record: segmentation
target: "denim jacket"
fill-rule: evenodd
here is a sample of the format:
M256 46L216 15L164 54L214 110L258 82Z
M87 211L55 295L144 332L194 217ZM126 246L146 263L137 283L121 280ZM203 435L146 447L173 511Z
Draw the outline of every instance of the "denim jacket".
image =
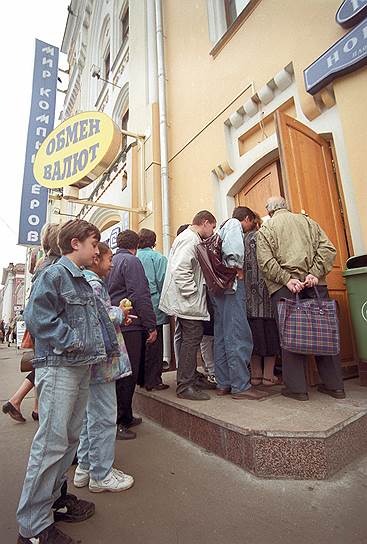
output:
M220 228L219 235L222 241L222 258L223 264L228 267L242 269L244 265L245 248L244 243L244 235L241 223L236 218L232 218L224 222ZM236 277L232 287L224 292L226 294L233 294L237 289L237 279Z
M58 262L48 267L42 272L34 283L28 304L24 312L26 327L35 339L35 356L33 363L34 368L52 366L76 366L99 363L106 360L107 355L99 321L100 316L104 319L110 340L111 350L111 355L118 355L119 351L114 328L101 301L96 298L92 289L82 274L82 270L64 255Z
M112 305L105 282L95 273L89 270L84 270L83 274L92 288L97 299L101 300L114 326L120 351L120 356L109 356L106 361L100 364L92 366L91 373L91 384L105 383L126 377L132 374L130 362L120 326L124 320L124 314L120 308Z

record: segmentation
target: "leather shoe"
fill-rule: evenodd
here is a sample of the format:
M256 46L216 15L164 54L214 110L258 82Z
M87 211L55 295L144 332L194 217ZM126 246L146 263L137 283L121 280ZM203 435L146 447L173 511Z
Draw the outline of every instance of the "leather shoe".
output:
M198 400L196 401L210 400L210 396L206 393L194 387L191 386L186 389L180 393L177 393L177 397L180 398L190 400Z
M228 388L219 388L217 387L216 391L216 395L218 396L222 396L229 395L231 392L232 391Z
M161 383L155 386L145 386L145 389L148 391L156 390L160 391L161 390L165 390L169 388L169 386L170 385Z
M143 421L141 417L134 417L134 415L130 423L124 426L128 429L135 426L140 425L142 422Z
M260 391L256 389L253 387L243 391L232 393L231 397L235 400L258 400L263 399L269 396L269 393L265 391Z
M116 437L117 440L128 440L135 439L136 437L136 433L130 430L125 426L119 425L117 430Z
M308 401L309 399L308 393L297 393L293 392L286 388L283 388L281 391L281 395L286 397L291 398L295 400L302 401Z
M208 390L214 390L217 388L216 383L209 381L207 377L201 374L195 378L195 387L199 389Z
M4 414L9 414L10 417L19 422L20 422L24 423L26 420L22 415L20 411L19 411L8 401L2 406L2 410Z
M326 388L323 384L320 384L317 389L321 393L326 394L334 398L338 399L342 399L346 398L345 392L344 389L337 389L335 390Z

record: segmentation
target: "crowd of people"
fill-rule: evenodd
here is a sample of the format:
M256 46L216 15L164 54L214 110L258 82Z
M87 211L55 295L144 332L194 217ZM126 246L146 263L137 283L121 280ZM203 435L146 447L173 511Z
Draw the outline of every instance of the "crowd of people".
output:
M115 440L136 439L136 427L143 421L133 413L132 400L137 384L149 391L168 389L162 378L163 362L163 326L175 319L174 345L177 370L176 397L194 401L211 400L210 389L218 396L238 400L257 400L268 396L269 388L284 383L281 394L297 401L309 400L305 372L306 356L285 351L279 344L277 302L282 298L313 298L316 284L321 298L328 298L325 279L335 260L335 248L317 223L303 214L291 214L283 197L271 197L266 204L269 219L263 225L258 213L240 205L219 228L223 264L236 272L231 286L221 294L210 292L198 259L197 245L212 236L217 226L216 218L207 210L197 212L191 223L180 226L167 259L154 249L157 235L149 229L123 231L118 235L116 255L100 239L100 231L92 224L76 218L60 226L48 225L43 234L44 259L38 264L24 318L34 343L33 373L3 407L3 411L18 421L25 421L19 404L34 383L37 389L39 426L32 443L24 484L18 508L19 544L39 543L72 544L73 540L54 524L61 520L72 522L86 520L94 514L95 504L68 493L66 473L77 456L74 487L88 486L91 492L118 492L129 489L134 483L134 478L115 466ZM336 398L345 398L339 356L316 356L321 382L318 391ZM203 371L198 370L198 353L203 360Z
M0 341L2 344L7 343L7 344L9 348L11 344L16 343L17 334L16 327L16 320L14 317L9 323L5 323L4 319L0 321Z

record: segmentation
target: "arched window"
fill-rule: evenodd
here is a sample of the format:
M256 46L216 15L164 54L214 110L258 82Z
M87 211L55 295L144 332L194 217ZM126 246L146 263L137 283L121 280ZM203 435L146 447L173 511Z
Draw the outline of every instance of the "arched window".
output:
M129 35L129 11L128 2L124 7L121 12L119 23L120 27L120 42L123 47L128 41Z
M99 53L99 65L98 65L101 69L101 75L104 79L108 79L109 77L111 65L110 34L110 17L106 16L102 25L101 30L98 49Z
M112 117L115 123L122 128L127 128L128 115L124 120L126 126L122 126L122 122L125 115L129 108L129 87L127 82L120 91L115 103L113 111Z

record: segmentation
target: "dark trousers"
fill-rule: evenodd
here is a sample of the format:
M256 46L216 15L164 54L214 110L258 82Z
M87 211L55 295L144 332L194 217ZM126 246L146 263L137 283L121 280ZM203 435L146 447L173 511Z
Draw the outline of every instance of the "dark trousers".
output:
M181 393L189 387L194 385L197 378L197 354L203 335L203 325L202 321L179 318L178 320L181 332L181 342L179 352L177 374L177 385L176 392Z
M162 383L162 376L163 354L163 325L159 325L157 328L157 337L156 341L152 344L146 344L145 349L145 357L144 380L144 385L149 387L153 387L158 385Z
M306 375L307 355L299 354L290 352L281 348L282 362L282 368L283 382L289 390L295 393L307 393L307 388ZM344 389L341 369L340 354L335 356L315 356L317 366L320 377L324 385L330 389ZM282 298L295 299L296 295L291 292L287 287L283 287L271 296L271 300L273 305L276 319L278 324L277 302ZM300 294L300 298L304 299L311 298L316 298L316 294L314 288L306 288ZM325 299L329 298L328 291L326 286L318 286L318 290L320 297Z
M123 335L130 361L132 370L132 374L128 377L122 378L116 381L117 411L117 424L127 425L131 422L133 417L132 410L132 400L139 374L142 357L144 331L132 331L130 332L123 332Z

